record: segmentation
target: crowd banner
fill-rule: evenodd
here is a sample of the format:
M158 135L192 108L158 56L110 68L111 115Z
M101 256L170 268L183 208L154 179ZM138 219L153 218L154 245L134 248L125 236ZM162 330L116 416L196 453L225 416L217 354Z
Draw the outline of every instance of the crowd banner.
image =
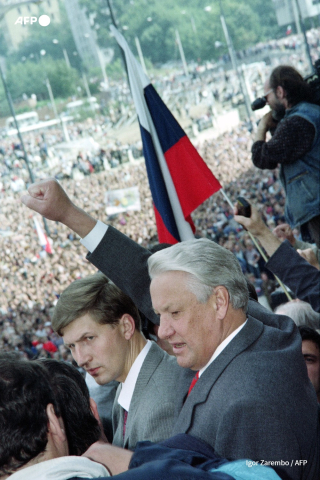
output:
M130 187L129 188L112 190L107 191L105 195L106 209L106 214L109 216L118 214L123 212L132 211L140 211L141 209L139 190L138 186Z
M139 121L147 172L152 195L159 240L160 243L168 243L172 244L194 238L195 228L191 218L191 212L222 187L199 154L175 118L163 102L131 51L126 41L122 35L114 26L110 26L112 33L125 54L130 87Z
M44 232L36 216L33 216L33 218L36 230L38 235L39 241L39 243L43 249L44 250L48 253L51 254L53 253L51 244L47 236Z

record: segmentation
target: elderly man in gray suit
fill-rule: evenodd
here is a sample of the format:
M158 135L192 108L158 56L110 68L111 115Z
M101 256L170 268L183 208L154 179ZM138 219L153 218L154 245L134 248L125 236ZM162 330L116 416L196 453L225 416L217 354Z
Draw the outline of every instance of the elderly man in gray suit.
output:
M236 258L228 251L206 239L183 242L153 255L149 261L152 303L150 299L147 263L150 253L115 230L95 220L73 204L57 182L49 180L32 186L22 200L28 206L49 218L63 223L80 235L90 252L88 258L130 296L149 319L160 322L158 335L171 343L180 366L184 367L181 382L175 390L178 416L172 434L188 433L205 441L214 447L219 455L232 459L249 458L257 462L270 465L286 480L319 480L319 426L317 398L308 377L301 351L301 340L297 328L289 318L272 314L248 297L246 282ZM191 380L190 388L186 387L186 379Z
M73 357L79 366L85 369L100 386L115 380L120 383L117 390L112 412L113 444L133 450L137 442L145 440L159 442L169 437L173 427L176 400L175 389L181 370L174 358L166 353L155 343L145 339L141 331L141 322L138 310L131 299L101 273L98 273L72 282L61 295L55 308L52 320L52 328L63 337L65 345L70 349Z

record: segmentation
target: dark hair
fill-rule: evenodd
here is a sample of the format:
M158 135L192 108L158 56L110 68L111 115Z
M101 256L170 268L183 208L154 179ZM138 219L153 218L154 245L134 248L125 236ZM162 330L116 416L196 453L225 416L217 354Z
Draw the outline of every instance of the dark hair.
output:
M298 326L299 330L302 340L309 340L313 342L317 345L317 346L320 351L320 335L317 331L310 327L304 326Z
M278 86L281 86L286 92L286 97L290 105L294 105L301 101L306 101L312 103L314 95L310 86L304 80L300 73L294 68L290 66L286 65L280 65L274 69L271 73L269 80L270 89L271 88L275 91Z
M113 325L118 324L121 317L125 314L131 315L135 322L135 326L137 330L141 331L141 321L138 310L131 298L123 292L104 275L100 272L75 281L66 288L61 295L54 310L52 321L52 328L60 335L62 335L62 330L73 321L86 314L90 314L99 324L109 324Z
M90 402L90 395L85 381L81 373L71 364L61 361L45 358L35 361L45 366L63 420L69 448L69 455L81 455L95 442L99 440L101 431L98 422L91 411Z
M0 357L0 436L0 474L11 474L36 457L45 450L48 439L48 420L46 409L48 404L52 404L56 415L60 416L59 408L56 402L54 394L48 379L48 374L43 365L23 359L19 359L14 355L2 353Z

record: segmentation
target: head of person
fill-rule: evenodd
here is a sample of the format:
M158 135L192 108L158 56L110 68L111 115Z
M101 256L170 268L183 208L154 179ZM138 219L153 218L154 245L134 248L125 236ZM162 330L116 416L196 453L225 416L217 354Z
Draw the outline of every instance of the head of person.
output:
M44 366L35 361L30 361L13 356L9 353L0 355L0 425L1 431L0 454L0 476L5 476L12 473L33 461L36 463L43 456L47 459L59 456L69 455L68 444L64 431L64 427L59 406L51 386L47 371Z
M296 299L280 305L275 309L275 313L288 316L294 321L297 326L306 326L315 329L319 328L320 324L320 314L314 311L309 303Z
M47 374L50 380L50 384L56 399L61 417L64 423L69 450L69 455L75 455L80 456L95 442L99 440L101 433L100 427L97 418L97 411L95 403L90 397L87 385L81 373L74 366L69 363L52 359L41 359L37 361L47 370ZM96 413L96 417L93 413L94 409Z
M320 404L320 334L313 329L309 327L304 326L300 326L299 329L302 340L302 353L304 357L307 368L309 378L316 391L318 401Z
M266 81L264 87L265 98L272 109L282 114L284 109L290 108L302 101L312 102L313 95L310 87L303 79L300 73L293 67L286 65L281 65L272 70L270 77Z
M209 240L204 238L179 243L167 249L154 254L148 259L149 274L151 278L151 296L154 309L159 316L160 322L158 333L159 337L168 340L180 366L197 370L205 366L209 361L216 349L228 335L245 321L248 298L248 292L247 283L237 259L231 252Z
M124 382L134 360L132 353L138 351L144 338L141 333L141 322L138 310L132 300L117 287L102 273L97 274L77 280L68 286L61 295L54 310L52 321L52 328L63 337L64 343L70 350L74 359L80 367L84 368L101 385L114 380Z

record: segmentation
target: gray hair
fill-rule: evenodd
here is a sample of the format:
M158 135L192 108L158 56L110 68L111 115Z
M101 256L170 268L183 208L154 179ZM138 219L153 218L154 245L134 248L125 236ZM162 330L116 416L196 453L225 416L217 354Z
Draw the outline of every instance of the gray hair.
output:
M214 287L223 286L227 289L230 298L230 302L234 309L241 309L246 310L248 302L248 292L247 283L237 259L231 252L208 239L201 238L182 242L168 248L155 253L148 260L149 275L152 279L162 273L169 271L181 271L190 274L187 285L190 290L197 298L200 303L205 303L209 298L212 293Z
M320 329L320 314L314 311L309 303L302 301L290 301L279 306L275 309L275 313L289 316L293 320L297 326L307 326L316 329Z

